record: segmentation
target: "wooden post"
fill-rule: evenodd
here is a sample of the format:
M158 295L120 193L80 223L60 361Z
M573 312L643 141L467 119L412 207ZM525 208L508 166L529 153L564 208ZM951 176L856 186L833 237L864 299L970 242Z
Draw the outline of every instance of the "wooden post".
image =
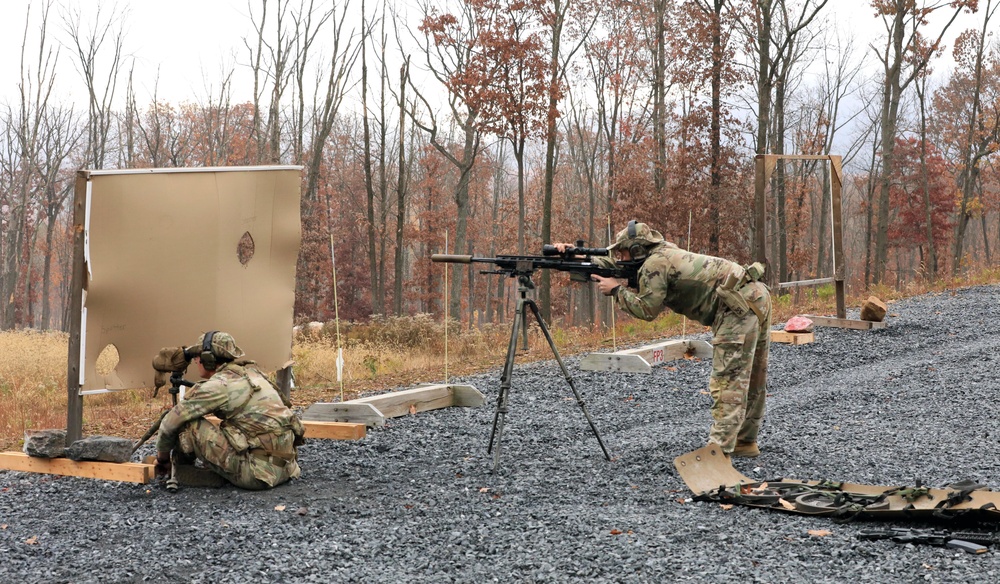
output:
M73 261L71 270L68 361L67 378L67 444L82 438L83 399L80 393L81 384L80 375L82 340L83 289L86 276L85 255L85 237L87 188L89 181L89 172L82 170L77 173L75 188L73 212L74 219L73 228Z
M292 365L289 364L279 370L275 373L277 385L277 389L281 395L289 401L290 401L290 394L292 374Z
M767 155L757 154L755 158L755 214L754 261L762 261L769 268L766 245L766 224L767 212L765 202L765 195L767 186L778 159L827 161L830 165L831 173L831 201L834 266L834 278L837 316L841 319L846 319L845 280L845 265L843 245L842 196L843 177L842 158L838 155ZM768 268L767 273L767 282L770 287L784 288L783 284L803 284L809 281L785 283L778 281L778 277Z
M837 318L846 318L845 294L845 264L843 248L842 197L842 184L843 176L841 155L830 155L831 175L831 194L833 230L834 268Z
M766 265L767 261L766 252L766 210L765 197L767 178L765 156L758 153L755 157L755 197L754 201L755 227L754 239L753 260L762 262Z

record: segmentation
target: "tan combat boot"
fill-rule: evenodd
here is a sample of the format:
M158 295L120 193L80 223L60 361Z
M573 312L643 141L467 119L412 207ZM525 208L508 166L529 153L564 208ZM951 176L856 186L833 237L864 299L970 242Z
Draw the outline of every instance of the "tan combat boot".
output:
M739 440L731 454L732 457L741 458L754 458L760 455L760 451L756 442L739 442Z

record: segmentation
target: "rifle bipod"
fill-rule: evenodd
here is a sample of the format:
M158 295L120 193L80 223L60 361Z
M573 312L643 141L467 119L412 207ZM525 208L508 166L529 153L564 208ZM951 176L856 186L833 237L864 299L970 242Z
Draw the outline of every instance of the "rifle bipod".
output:
M527 320L529 308L534 316L581 409L607 460L612 459L587 409L585 404L558 352L550 333L544 321L540 316L538 308L534 300L527 298L527 291L535 288L529 273L521 273L517 275L519 297L513 323L504 367L502 372L500 389L487 453L493 453L493 472L497 473L500 453L500 441L508 408L508 402L517 343L519 332L524 334L524 348L527 349Z

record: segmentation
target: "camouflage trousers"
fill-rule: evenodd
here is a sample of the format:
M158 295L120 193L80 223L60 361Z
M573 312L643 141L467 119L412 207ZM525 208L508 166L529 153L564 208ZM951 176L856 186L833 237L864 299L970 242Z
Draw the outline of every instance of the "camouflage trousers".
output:
M724 305L720 308L712 327L713 365L708 388L713 402L711 410L713 420L708 442L720 444L725 453L732 452L737 442L756 442L765 409L767 364L770 343L771 301L767 287L761 282L750 282L738 291L747 302L755 308L741 315Z
M251 450L237 451L219 427L203 418L199 418L188 423L178 435L178 446L183 453L196 456L206 466L236 486L251 490L262 490L282 484L301 475L296 459L286 460L270 456L262 452Z

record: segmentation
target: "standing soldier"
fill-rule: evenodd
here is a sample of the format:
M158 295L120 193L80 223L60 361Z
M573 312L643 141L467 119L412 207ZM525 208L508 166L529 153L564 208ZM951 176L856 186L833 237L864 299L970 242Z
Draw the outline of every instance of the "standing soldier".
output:
M202 378L207 380L195 385L182 401L166 414L159 426L156 472L158 476L170 474L172 449L178 458L197 459L236 486L254 490L271 488L300 476L296 447L303 443L304 428L297 416L283 401L281 396L251 360L241 359L244 354L230 334L219 331L211 331L202 335L194 346L162 349L153 362L154 369L163 372L175 370L178 364L192 361L198 365ZM204 418L212 413L222 421L219 427Z
M638 318L650 321L666 308L712 328L713 364L709 385L713 421L708 441L719 445L727 455L751 458L760 455L757 439L765 408L767 363L770 339L771 301L768 289L761 280L764 266L756 263L746 267L725 259L690 252L679 248L647 225L633 220L617 234L615 242L607 249L617 251L621 260L644 260L638 274L639 288L637 294L610 277L592 276L602 294L613 297L622 309ZM555 244L561 252L570 244Z

